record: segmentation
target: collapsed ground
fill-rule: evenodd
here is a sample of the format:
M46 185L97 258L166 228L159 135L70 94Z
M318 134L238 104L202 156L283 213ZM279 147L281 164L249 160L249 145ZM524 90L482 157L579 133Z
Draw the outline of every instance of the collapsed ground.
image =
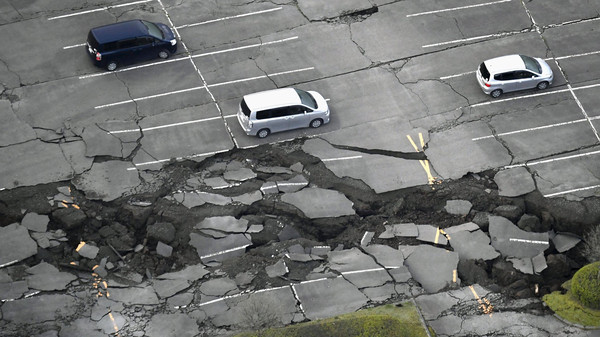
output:
M336 177L316 158L301 151L302 140L221 154L200 162L175 163L152 175L136 193L108 202L89 199L68 182L0 191L0 227L22 221L25 213L32 212L49 216L48 230L65 230L68 240L48 249L38 248L38 253L22 262L22 267L9 268L14 280L27 267L45 261L57 266L85 271L90 270L104 258L116 266L112 271L132 271L148 278L202 262L196 250L189 244L192 228L207 217L232 216L248 220L248 226L261 225L265 229L252 235L252 243L242 255L222 262L211 262L206 265L212 272L223 273L233 279L245 272L253 276L247 288L260 289L287 284L291 281L301 280L320 264L316 261L297 263L291 274L277 278L269 277L264 268L274 265L286 249L299 243L303 246L329 246L333 249L359 247L365 231L376 232L372 242L391 246L420 244L415 238L378 239L385 225L403 223L430 224L443 229L473 221L487 232L487 214L501 215L529 231L544 232L551 230L582 235L600 220L600 207L597 197L574 202L559 198L546 199L536 192L515 198L501 197L493 180L495 171L470 174L456 181L445 181L432 186L424 186L377 195L361 181ZM217 176L231 163L248 168L281 168L298 167L310 186L339 191L352 201L357 215L334 218L310 219L292 206L279 202L278 194L267 194L260 200L248 205L238 203L221 205L207 203L197 207L188 208L165 197L190 188L190 178ZM552 245L546 252L548 267L539 275L527 275L517 271L501 257L486 262L482 260L459 263L458 274L463 286L478 283L514 298L540 296L555 290L586 262L579 246L559 255ZM257 176L217 191L223 196L235 196L257 190L266 182L292 178L292 174L283 170L258 170ZM156 253L157 243L164 233L149 232L149 227L170 223L175 230L168 244L174 249L170 258ZM468 200L474 205L467 216L452 215L444 210L447 200ZM101 249L95 259L82 258L74 251L81 242L92 243ZM73 208L55 201L53 196L69 185ZM519 221L524 214L530 215L526 223ZM75 266L70 263L76 260L81 262ZM206 185L198 190L210 190Z

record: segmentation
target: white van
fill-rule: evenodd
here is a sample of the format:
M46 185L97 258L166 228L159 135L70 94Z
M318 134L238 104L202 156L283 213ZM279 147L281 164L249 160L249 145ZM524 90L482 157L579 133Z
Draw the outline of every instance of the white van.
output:
M260 138L265 138L271 133L306 127L316 128L331 121L329 117L330 113L326 100L318 93L314 91L307 91L291 88L284 88L271 90L245 95L240 104L239 110L237 115L239 123L247 135L254 135Z

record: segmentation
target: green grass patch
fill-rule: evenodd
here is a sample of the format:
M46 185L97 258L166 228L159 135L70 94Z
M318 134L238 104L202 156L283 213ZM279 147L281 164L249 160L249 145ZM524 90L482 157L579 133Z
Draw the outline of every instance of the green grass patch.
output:
M586 307L579 303L572 295L570 291L563 295L559 290L554 292L543 297L544 302L559 316L564 319L571 322L587 326L593 326L600 327L600 310L597 310Z
M302 323L280 328L271 328L263 331L238 334L236 337L319 337L323 336L334 337L426 337L427 333L421 322L415 305L411 302L404 302L400 308L391 304L363 310L326 319Z

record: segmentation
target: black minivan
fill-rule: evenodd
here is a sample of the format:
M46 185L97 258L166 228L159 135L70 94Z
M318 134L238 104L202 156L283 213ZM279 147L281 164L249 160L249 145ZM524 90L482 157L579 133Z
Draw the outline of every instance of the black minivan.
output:
M107 68L109 71L113 71L119 66L145 61L159 57L165 59L171 54L175 53L177 49L177 41L173 32L167 25L160 23L155 23L142 20L131 20L93 28L89 31L86 45L87 51L96 66Z

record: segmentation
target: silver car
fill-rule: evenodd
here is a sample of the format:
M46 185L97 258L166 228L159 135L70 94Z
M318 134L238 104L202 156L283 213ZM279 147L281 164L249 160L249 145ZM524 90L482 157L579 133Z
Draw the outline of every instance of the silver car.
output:
M272 133L299 128L311 127L316 128L330 121L330 113L328 105L323 96L314 91L307 91L291 88L282 88L245 95L240 103L239 110L237 116L239 123L247 135L255 135L260 138L264 138Z
M536 88L542 90L547 88L552 84L553 78L553 73L549 65L542 58L535 58L523 55L509 55L495 58L485 61L479 65L476 74L477 79L480 86L485 93L497 98L504 93L521 90Z

